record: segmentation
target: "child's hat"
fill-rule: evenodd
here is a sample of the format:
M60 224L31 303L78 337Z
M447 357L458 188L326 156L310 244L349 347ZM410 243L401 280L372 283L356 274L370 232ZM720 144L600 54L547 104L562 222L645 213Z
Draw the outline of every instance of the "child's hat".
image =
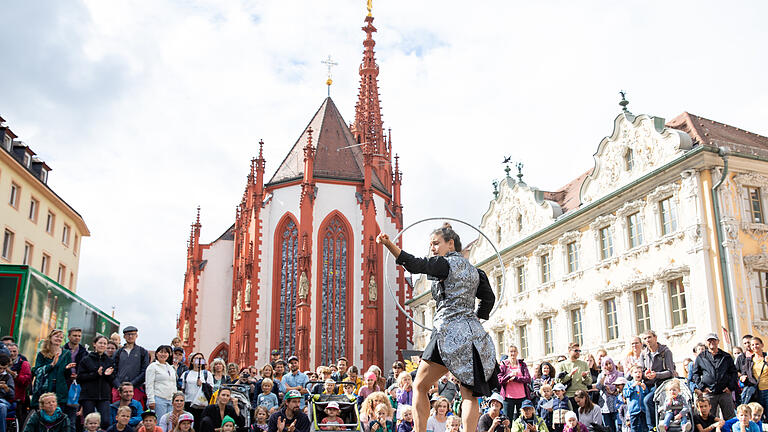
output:
M235 422L233 418L227 415L226 414L222 420L222 422L221 426L223 427L225 424L230 423L235 424Z
M339 410L340 408L338 403L333 401L332 401L328 403L326 407L328 409L335 409Z
M565 391L566 389L565 385L561 383L557 383L553 388L553 391Z
M376 375L372 372L367 372L364 376L365 380L374 379L376 379Z
M571 419L571 418L576 419L578 419L577 415L572 411L568 411L565 415L565 420L567 421Z
M180 423L184 421L188 421L192 422L194 421L194 417L191 414L187 413L182 413L178 418L178 422Z
M147 410L141 413L141 419L143 420L148 417L153 417L157 418L156 414L154 411L150 410Z
M614 385L625 385L627 384L627 380L623 377L619 377L614 381Z

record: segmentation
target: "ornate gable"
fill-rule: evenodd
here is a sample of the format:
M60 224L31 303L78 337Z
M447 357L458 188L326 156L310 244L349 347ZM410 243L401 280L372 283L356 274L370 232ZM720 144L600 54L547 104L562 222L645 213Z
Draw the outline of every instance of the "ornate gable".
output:
M594 156L595 164L593 172L583 182L580 192L581 202L586 204L600 198L621 187L660 167L681 155L692 147L691 137L685 132L664 126L664 119L645 115L635 116L627 112L619 114L614 121L614 129L612 135L602 139Z

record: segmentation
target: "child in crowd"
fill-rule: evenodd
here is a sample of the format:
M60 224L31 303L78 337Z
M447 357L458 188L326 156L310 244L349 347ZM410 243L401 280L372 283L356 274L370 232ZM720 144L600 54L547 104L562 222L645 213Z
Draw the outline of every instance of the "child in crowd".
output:
M447 418L446 423L446 432L460 432L461 424L461 419L460 417L456 415L452 415Z
M412 400L413 393L412 386L413 381L410 372L403 371L398 375L397 379L397 383L398 389L396 395L397 403L400 404L412 405L413 401Z
M393 409L397 410L398 405L397 394L398 390L398 386L397 383L393 383L387 390L388 399Z
M667 384L665 405L663 409L665 415L664 419L658 428L661 432L665 432L668 427L673 423L679 424L683 432L690 432L691 426L688 415L689 411L685 404L685 402L680 394L681 390L679 381L673 381Z
M115 417L116 423L110 426L107 430L107 432L134 432L133 428L129 426L129 422L132 414L130 406L122 406L117 409Z
M100 414L97 412L93 412L85 416L84 423L84 432L100 432L100 428L101 418Z
M563 432L588 432L588 429L583 423L579 422L578 418L575 412L569 411L565 414L565 418L566 424Z
M554 402L553 397L553 391L550 384L542 384L539 391L540 397L536 410L539 416L544 420L548 430L553 430L552 418L553 406Z
M336 394L336 384L334 380L330 378L329 378L324 381L323 390L322 394Z
M225 415L222 421L220 432L234 432L236 428L236 424L233 418L229 416Z
M617 392L616 401L617 418L616 419L616 428L617 432L631 432L631 428L630 419L628 413L628 407L625 399L623 395L623 390L627 383L626 379L623 377L619 377L614 383Z
M194 432L193 425L194 418L191 413L184 412L179 416L177 425L172 432Z
M751 408L747 405L742 404L737 407L737 417L738 421L732 425L732 432L762 432L758 427L752 420L752 412Z
M279 405L277 396L272 390L275 383L269 378L264 378L261 384L262 388L262 392L257 396L256 405L265 407L269 410Z
M553 387L554 395L552 409L552 413L553 431L558 432L563 432L566 424L565 416L567 412L572 411L572 406L569 398L565 396L566 390L565 384L558 383Z
M764 410L761 404L757 402L752 402L748 404L752 411L752 421L757 425L761 432L764 432L767 428L762 422L762 418Z
M698 413L693 416L694 422L695 432L712 432L713 430L722 428L725 422L720 419L715 417L711 412L711 405L709 399L706 397L699 397L696 402L696 406Z
M616 421L617 417L616 400L618 393L615 383L619 378L623 376L618 370L616 365L610 357L606 356L602 358L601 371L597 378L597 382L595 387L599 390L603 403L601 407L601 411L604 424L609 428L611 432L617 432Z
M342 424L343 422L339 416L340 412L340 408L337 402L330 401L327 405L324 411L326 416L322 419L320 429L334 431L340 428L331 425Z
M252 432L267 432L268 428L269 409L264 406L257 406L254 415L255 421L251 428Z
M359 370L356 366L352 365L347 368L347 376L346 381L352 382L355 386L354 391L355 394L358 394L361 387L363 383L359 376Z
M381 403L376 406L374 413L374 419L369 422L369 430L372 432L394 432L394 427L393 423L389 418L391 415L391 407L387 404Z
M408 405L401 405L400 411L400 421L397 428L397 432L412 432L413 428L413 410L412 406Z
M357 394L355 393L356 387L356 386L353 382L345 380L342 384L342 389L343 393L352 399L352 398L357 399Z
M647 387L643 382L643 373L642 368L638 365L633 365L630 370L633 379L631 383L627 384L623 390L623 396L627 403L627 413L629 417L632 432L645 432L647 428L646 425L644 407L643 401L645 396L650 392Z
M372 372L367 372L365 375L365 383L360 389L358 393L358 398L364 399L372 393L377 391L381 391L376 384L377 379L376 375Z
M142 412L141 417L142 418L141 425L138 429L138 432L164 432L160 426L157 426L157 418L155 412L150 410Z

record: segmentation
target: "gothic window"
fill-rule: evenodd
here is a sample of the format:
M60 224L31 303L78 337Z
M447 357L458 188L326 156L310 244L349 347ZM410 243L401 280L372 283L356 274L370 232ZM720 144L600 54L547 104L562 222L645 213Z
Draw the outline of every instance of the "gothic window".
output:
M347 355L346 350L347 330L346 325L347 307L347 296L349 287L348 268L348 235L344 224L338 216L334 216L321 232L322 238L321 305L321 341L320 364L332 364L340 357Z
M297 326L296 317L297 295L297 285L298 231L297 226L292 220L288 220L278 232L279 250L279 282L280 286L279 313L279 349L284 359L296 354L296 336Z

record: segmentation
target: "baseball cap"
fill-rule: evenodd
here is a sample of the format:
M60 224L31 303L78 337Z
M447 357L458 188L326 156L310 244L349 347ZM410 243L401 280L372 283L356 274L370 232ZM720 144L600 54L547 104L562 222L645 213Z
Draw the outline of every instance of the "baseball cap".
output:
M553 391L561 391L559 390L565 391L566 389L565 385L561 384L563 383L558 383L553 387Z
M190 421L192 422L194 421L194 417L190 414L185 412L178 416L178 422L186 421Z
M174 347L173 350L173 352L180 352L184 353L184 349L181 347Z
M531 401L526 399L526 400L523 401L521 405L521 408L534 408L534 407Z
M716 333L710 333L706 335L705 340L710 340L712 339L719 340L719 338Z
M488 399L490 401L496 401L502 404L503 406L504 402L504 399L498 393L494 392Z
M273 349L271 352L271 355L279 355L280 353L281 352L277 349Z
M148 417L153 417L157 418L156 414L154 411L150 410L147 410L141 413L141 419L143 420Z
M138 332L138 331L137 327L133 326L128 326L123 329L123 334L125 334L131 332Z
M327 404L327 408L332 409L330 408L336 409L340 409L339 404L336 402L332 401Z
M297 356L293 355L289 357L287 361L287 362L291 363L289 362L296 360L294 361L298 361L299 360Z
M286 393L285 398L286 400L289 399L301 398L301 394L296 390L290 390Z

